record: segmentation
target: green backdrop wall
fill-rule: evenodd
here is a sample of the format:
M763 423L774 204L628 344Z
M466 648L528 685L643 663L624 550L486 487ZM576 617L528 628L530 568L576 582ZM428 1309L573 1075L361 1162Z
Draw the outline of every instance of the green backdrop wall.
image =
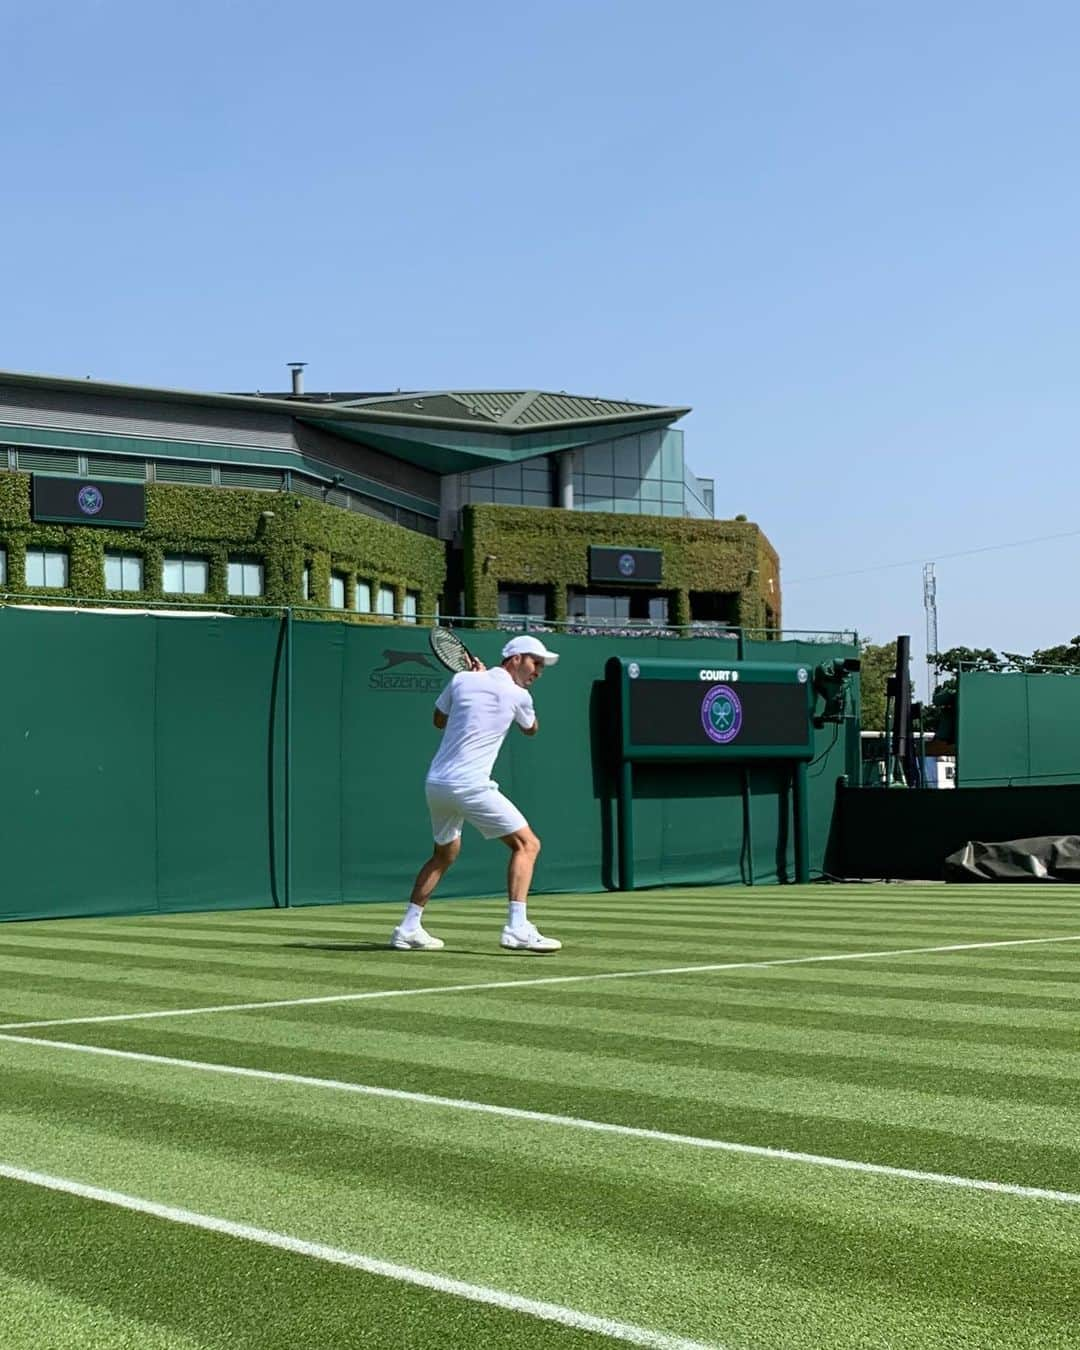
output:
M432 703L445 680L420 629L289 622L279 619L73 613L0 609L0 702L0 816L5 838L0 919L403 899L431 843L422 782L438 736L431 722ZM536 890L596 891L613 883L613 803L604 769L601 694L605 659L627 653L731 661L733 641L548 637L564 658L534 689L542 730L536 738L510 735L495 769L501 786L520 806L544 841ZM682 765L639 772L635 808L638 884L733 883L748 877L741 770L701 770ZM754 878L765 883L792 877L789 801L780 775L769 766L753 767L749 779ZM818 732L818 761L810 767L811 867L820 870L833 820L835 780L858 765L857 720ZM500 892L506 850L468 831L462 856L439 892L447 897ZM791 642L746 643L746 659L817 662L850 648ZM494 663L506 634L476 631L470 639L481 659Z
M1035 674L978 672L960 673L957 700L957 785L980 787L1080 783L1080 675L1044 672Z

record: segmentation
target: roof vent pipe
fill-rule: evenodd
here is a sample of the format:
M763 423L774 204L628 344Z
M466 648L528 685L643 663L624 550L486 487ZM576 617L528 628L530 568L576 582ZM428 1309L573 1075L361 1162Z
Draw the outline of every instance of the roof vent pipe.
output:
M304 392L304 383L303 372L307 363L298 361L287 363L291 372L292 392L292 397L302 397Z

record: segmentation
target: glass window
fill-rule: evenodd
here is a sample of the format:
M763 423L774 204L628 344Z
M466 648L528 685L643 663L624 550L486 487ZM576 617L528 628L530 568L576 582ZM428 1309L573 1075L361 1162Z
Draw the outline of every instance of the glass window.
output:
M642 434L639 438L640 444L640 474L642 478L654 478L658 479L662 476L661 469L661 444L662 434L657 431Z
M534 492L526 491L522 493L522 504L526 506L537 507L548 507L552 506L550 494L546 492Z
M547 470L522 469L522 486L527 491L547 493L550 489L551 475Z
M205 594L208 589L209 562L206 558L190 555L166 555L163 561L163 591L168 594Z
M569 597L569 616L576 619L584 618L602 620L625 619L630 618L630 599L629 595L578 592Z
M496 488L521 489L522 471L520 464L510 464L497 466L493 471L493 483Z
M640 487L640 499L644 502L659 502L661 498L661 484L659 480L653 480L642 480Z
M69 559L66 551L40 548L27 549L26 558L26 582L29 587L65 588L68 584Z
M586 474L584 482L584 492L586 496L599 496L610 498L613 494L613 481L611 477L592 474Z
M625 499L636 500L641 482L635 478L625 478L615 477L614 482L614 496L618 499Z
M683 441L681 432L670 429L663 433L661 448L661 463L662 477L670 479L682 479L684 470Z
M371 613L371 586L369 581L357 580L355 590L354 607L357 612L366 613Z
M502 488L495 488L492 492L492 499L494 503L502 504L517 505L521 504L521 493L520 488L516 489Z
M143 560L141 556L131 553L106 551L104 556L105 576L105 587L107 591L126 592L141 592L143 588Z
M394 588L380 584L377 595L377 614L391 616L395 613L394 598Z
M531 618L544 619L547 613L547 589L505 584L500 584L498 590L498 612L501 617L512 617L527 616Z
M346 580L344 574L332 572L330 580L330 607L337 609L345 609L345 602Z
M311 597L311 565L306 563L303 568L302 587L302 596L305 601L310 601Z
M684 485L680 482L675 482L665 481L662 485L661 497L664 502L676 502L682 505L684 497Z
M416 624L418 620L418 612L419 594L414 591L405 591L403 616L404 622Z
M8 579L7 564L7 552L5 548L0 548L0 584L6 584Z
M614 469L614 474L638 478L640 473L638 439L636 435L622 438L613 443Z
M228 562L227 575L227 589L229 595L250 598L264 595L265 591L264 567L262 563L245 559L230 558Z
M584 453L584 466L586 474L611 474L613 470L613 464L612 447L610 442L607 442L586 447Z

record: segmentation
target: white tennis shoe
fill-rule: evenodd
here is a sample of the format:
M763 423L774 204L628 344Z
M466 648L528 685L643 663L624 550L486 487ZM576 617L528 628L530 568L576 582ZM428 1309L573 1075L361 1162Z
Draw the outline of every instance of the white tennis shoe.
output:
M389 944L391 948L398 950L438 950L445 947L444 941L427 933L421 925L405 932L400 925L393 932Z
M502 930L500 945L504 948L511 950L539 953L549 953L561 949L562 943L558 940L541 935L535 926L531 923L518 930L506 925Z

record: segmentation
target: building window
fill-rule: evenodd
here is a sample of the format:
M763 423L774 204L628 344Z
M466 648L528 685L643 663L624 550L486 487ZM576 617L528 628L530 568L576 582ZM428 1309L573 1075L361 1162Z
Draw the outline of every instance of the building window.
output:
M377 607L376 612L380 615L393 616L395 612L394 599L394 591L392 587L380 585L377 594Z
M498 590L498 614L499 618L525 617L542 620L547 617L548 605L547 589L508 584L500 584Z
M357 612L366 613L371 613L371 585L369 581L358 580L356 584L354 605Z
M311 568L310 564L305 563L303 568L302 585L302 596L305 601L311 601Z
M668 625L669 595L662 593L640 591L628 592L611 592L571 590L568 599L568 615L571 620L579 621L583 620L603 623L624 622L662 626Z
M206 558L193 555L177 555L165 555L163 563L163 591L167 594L204 594L208 591L209 563Z
M140 555L122 552L106 551L104 557L105 590L109 591L122 592L141 592L143 588L143 560Z
M404 598L404 608L402 616L404 622L414 624L418 623L418 608L419 596L418 592L406 590Z
M29 548L26 554L26 584L31 587L56 588L64 588L68 586L69 570L69 557L67 551L41 548Z
M345 609L346 578L342 573L332 572L330 579L330 608Z
M265 595L265 582L264 565L259 562L238 558L230 558L228 562L227 575L227 589L229 595L247 598L259 597Z
M7 552L5 548L0 548L0 585L6 585L8 580L7 561Z

